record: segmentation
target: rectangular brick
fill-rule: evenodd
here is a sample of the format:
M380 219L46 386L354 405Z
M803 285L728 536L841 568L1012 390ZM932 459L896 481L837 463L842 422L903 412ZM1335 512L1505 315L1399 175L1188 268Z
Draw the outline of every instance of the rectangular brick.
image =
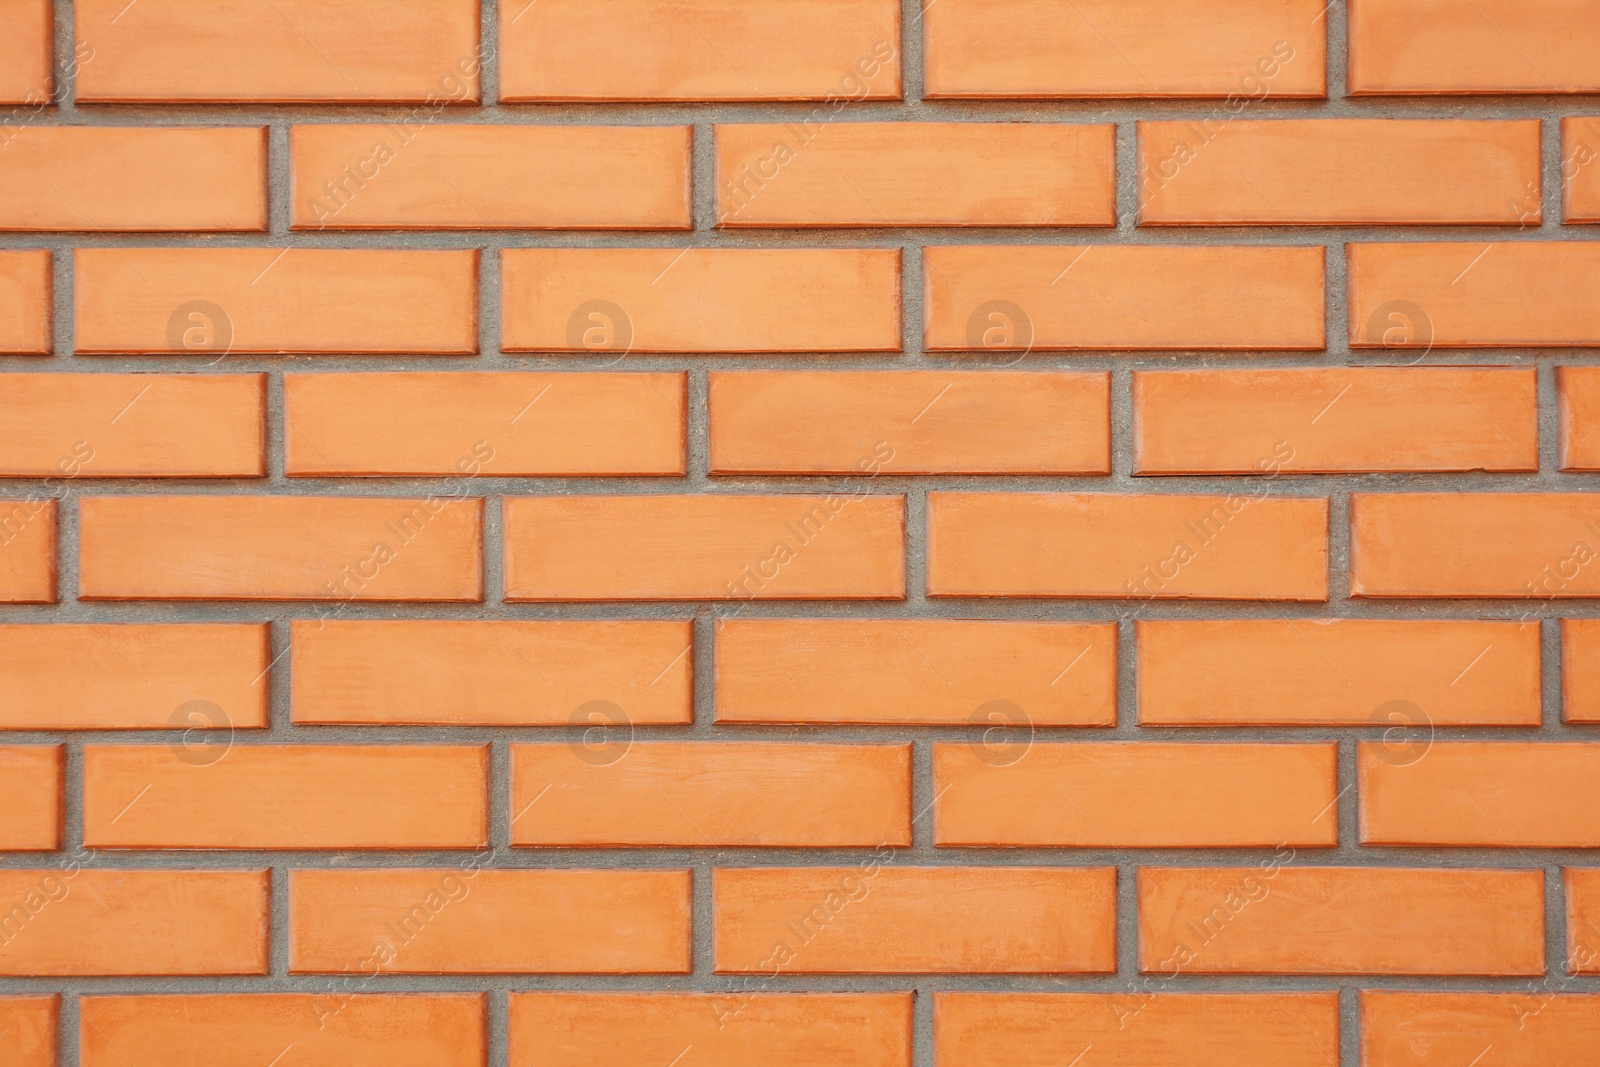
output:
M92 45L95 59L84 64L76 82L76 99L87 102L302 103L463 103L479 101L479 7L470 0L414 0L399 4L370 0L240 0L222 6L202 0L142 0L130 8L124 0L80 0L75 6L75 29L80 48Z
M626 354L630 352L898 352L902 347L900 257L899 248L521 248L503 250L503 350Z
M1506 1067L1541 1067L1558 1063L1579 1064L1592 1057L1600 1042L1600 996L1554 994L1546 988L1512 993L1456 993L1373 990L1359 991L1363 1067L1424 1067L1429 1064L1456 1062L1465 1063L1493 1048L1492 1063Z
M1539 624L1482 620L1230 619L1226 620L1136 620L1139 723L1151 726L1252 725L1376 725L1402 728L1395 745L1425 743L1431 726L1537 726L1541 720L1541 666Z
M53 3L49 0L8 0L3 15L5 32L0 35L0 104L26 104L36 109L47 106L53 90L52 72L54 44ZM9 130L0 131L0 148L9 141Z
M1600 367L1578 366L1556 367L1558 417L1560 429L1560 468L1565 471L1600 471Z
M1036 742L1002 753L981 742L940 743L933 746L934 844L944 846L1105 848L1327 846L1337 845L1336 748L1333 744L1164 744L1160 743L1050 744Z
M647 0L598 6L581 0L548 0L522 8L519 0L502 0L500 7L500 101L590 101L827 100L831 107L867 99L900 99L900 5L894 0L813 0L752 10L741 0Z
M47 250L6 251L0 251L0 354L38 355L50 353L52 347L52 253ZM0 71L6 65L0 61Z
M973 493L941 492L928 494L928 589L929 596L992 596L1221 599L1321 601L1327 598L1327 539L1328 505L1327 498L1159 494Z
M259 477L266 473L264 452L266 376L262 374L163 375L66 373L8 374L0 398L0 476L65 478L90 477Z
M1028 622L920 619L862 620L730 619L717 628L715 705L717 722L784 723L901 723L1068 726L1111 726L1116 716L1116 630L1110 623ZM1009 751L1017 740L1002 732L990 739L1000 752Z
M151 729L258 728L267 725L268 630L266 624L51 624L0 625L0 729Z
M292 1048L285 1061L299 1067L482 1067L487 1057L486 1007L481 994L351 995L339 990L316 994L99 995L81 998L81 1067L126 1067L130 1064L181 1067L261 1067Z
M1141 1067L1181 1063L1193 1067L1322 1067L1339 1062L1338 996L1335 992L1248 994L1154 994L1139 992L1108 994L938 992L934 994L934 1054L941 1067L1029 1067L1066 1064L1078 1055L1086 1067L1120 1064Z
M505 126L433 123L372 125L298 124L290 131L292 229L691 229L690 164L691 126Z
M1563 869L1563 885L1566 902L1567 956L1565 969L1568 974L1600 974L1600 953L1595 946L1600 946L1600 869L1583 869L1567 867Z
M37 494L21 499L0 499L0 603L53 603L57 601L56 562L57 501Z
M1600 595L1600 567L1590 565L1600 558L1600 500L1586 493L1359 493L1351 495L1351 594L1360 597L1462 597L1551 599Z
M719 124L714 128L717 226L723 227L780 226L1110 226L1115 224L1114 126L1037 123L836 122L831 114L819 120L782 124Z
M286 473L291 476L402 475L498 476L679 475L685 472L684 420L686 377L683 373L405 373L291 374L284 376Z
M86 869L70 859L57 868L0 869L0 976L267 975L269 872L258 870L229 871Z
M486 746L286 745L233 745L211 754L176 745L90 745L84 749L84 841L96 848L372 849L473 847L487 845L488 750Z
M1142 474L1252 474L1432 471L1534 471L1538 469L1537 371L1531 367L1364 367L1135 372L1133 378L1135 472Z
M1600 620L1582 619L1562 619L1560 623L1561 635L1561 673L1563 720L1567 722L1600 722Z
M889 868L894 853L880 847L874 858L853 867L718 869L713 872L715 969L718 974L1057 973L1112 973L1115 969L1115 870L1111 868L967 867Z
M711 473L838 473L851 475L961 473L1109 474L1110 470L1109 373L995 373L991 371L759 371L711 373L709 384Z
M689 724L692 720L691 626L687 621L496 621L362 620L292 622L291 716L298 723L502 725L563 725L571 722L590 723L617 708L630 724Z
M1564 0L1532 5L1516 0L1360 0L1350 5L1348 87L1352 94L1568 93L1600 91L1600 3L1595 0Z
M1573 117L1561 119L1561 146L1563 194L1563 221L1570 223L1600 223L1600 117Z
M842 847L911 844L911 746L687 742L634 744L629 731L609 731L563 744L514 745L511 750L511 838L514 845L583 847L614 846Z
M1538 226L1540 219L1540 121L1489 121L1378 118L1208 122L1192 120L1138 123L1140 225L1429 224Z
M768 599L901 599L904 595L904 499L899 496L864 496L853 494L815 495L581 496L508 498L504 501L506 600L513 601Z
M78 353L188 354L218 359L229 353L472 354L477 351L477 253L470 250L432 251L305 248L197 248L75 249L76 291L74 317L75 342Z
M260 127L176 127L156 128L29 125L10 131L0 156L0 231L264 231L267 227L266 130Z
M55 995L0 998L0 1031L6 1034L8 1041L8 1067L56 1067L56 1059L59 1010L59 998Z
M460 868L290 871L290 973L339 973L345 970L413 974L640 973L690 973L691 878L689 870L559 869L533 870L486 870L466 860Z
M63 816L64 750L60 745L0 746L0 809L6 813L0 824L0 850L52 851L61 848Z
M1318 350L1324 347L1324 253L1320 247L1245 247L1067 246L929 246L924 252L927 317L925 348L940 351L996 350L1022 358L1029 350L1122 349Z
M747 993L738 991L713 994L602 992L531 992L510 994L510 1057L513 1063L537 1063L544 1067L632 1067L643 1062L666 1064L692 1047L695 1067L745 1067L763 1063L826 1064L830 1067L911 1067L912 993Z
M1140 971L1144 973L1504 975L1544 974L1544 874L1538 870L1354 868L1289 868L1288 861L1263 861L1258 867L1214 868L1140 868L1138 879Z

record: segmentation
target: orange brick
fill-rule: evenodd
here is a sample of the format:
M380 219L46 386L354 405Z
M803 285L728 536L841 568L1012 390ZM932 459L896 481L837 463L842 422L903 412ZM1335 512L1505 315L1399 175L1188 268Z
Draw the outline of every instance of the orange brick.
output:
M1113 624L912 619L858 620L842 619L726 620L716 634L716 717L719 722L806 723L925 723L1011 725L1020 729L986 736L998 753L1009 753L1032 736L1029 726L1112 726L1116 717L1116 632Z
M503 250L503 350L604 353L665 352L900 351L900 249L749 248L524 248Z
M933 747L934 843L943 846L1070 847L1082 848L1171 847L1331 846L1337 844L1336 747L1331 744L1116 744L1033 744L1012 758L1001 758L979 743L940 743Z
M75 249L76 279L75 340L78 353L173 353L220 358L228 353L473 354L477 349L476 252L301 248Z
M84 751L84 840L89 847L126 848L388 849L473 847L487 845L487 746L284 745L234 745L214 757L199 758L175 744L154 746L87 746Z
M464 372L460 373L295 374L285 375L286 469L291 476L368 475L534 476L539 475L678 475L685 471L684 414L686 385L683 373L625 374Z
M1350 5L1348 86L1351 94L1418 93L1543 93L1600 91L1600 3L1595 0L1564 0L1532 5L1513 0L1360 0Z
M59 1010L58 996L11 997L0 998L0 1032L5 1033L8 1041L8 1067L56 1067L56 1058Z
M894 868L892 851L882 847L857 867L718 869L713 874L716 973L1112 973L1115 969L1115 870L1111 868Z
M0 602L21 603L54 603L57 598L56 573L56 553L57 501L36 494L23 499L0 499Z
M500 101L556 101L828 100L830 107L845 102L900 98L900 5L894 0L812 0L751 10L739 0L638 0L630 3L597 5L580 0L547 0L523 8L519 0L500 0Z
M1560 428L1560 464L1563 471L1600 471L1600 367L1564 366L1556 368L1558 412Z
M1379 119L1238 121L1214 124L1193 120L1138 123L1140 225L1427 224L1539 225L1540 219L1540 121L1407 120Z
M52 347L52 254L47 250L9 251L0 251L0 354L48 355ZM0 70L5 70L5 63L0 60Z
M202 0L143 0L131 9L124 0L79 0L74 9L78 48L93 47L95 59L84 64L76 82L76 99L91 102L218 102L462 103L479 101L479 8L469 0L416 0L398 5L375 0L248 0L218 6Z
M256 496L106 496L80 500L80 599L405 600L470 602L482 599L482 500L433 497L414 499Z
M481 1067L486 1061L486 1011L483 996L451 994L355 995L334 991L321 994L178 995L89 996L81 999L81 1067L126 1067L130 1064L162 1064L171 1067L261 1067L291 1047L295 1067Z
M928 593L933 596L999 596L1189 598L1320 601L1327 598L1327 499L1230 494L1225 496L937 492L929 495L928 542Z
M0 824L0 850L55 850L61 848L64 768L62 747L42 746L0 746L0 809L7 814Z
M337 973L347 970L369 973L690 973L691 876L688 870L484 870L468 859L457 868L290 871L290 969L292 973Z
M260 127L157 128L30 125L13 130L0 153L0 230L63 231L265 231L267 223L266 132Z
M1544 872L1536 870L1353 868L1290 868L1289 859L1263 861L1257 868L1140 868L1138 880L1140 972L1147 973L1510 975L1544 974Z
M759 1063L827 1064L831 1067L907 1067L911 1066L912 995L908 993L820 994L561 993L531 992L510 994L510 1057L513 1063L537 1063L544 1067L629 1067L641 1063L666 1063L692 1046L695 1067L744 1067Z
M1600 556L1600 500L1582 493L1462 493L1374 494L1358 493L1351 496L1351 593L1363 597L1484 597L1549 599L1600 595L1600 566L1592 566Z
M1600 117L1564 117L1561 123L1562 146L1563 218L1566 223L1600 223Z
M268 873L256 870L230 871L83 869L70 857L55 868L0 870L0 897L10 910L0 917L0 976L264 975L268 973Z
M155 729L253 728L267 725L268 631L264 624L189 624L175 625L121 624L0 625L0 729ZM189 744L208 743L197 736Z
M1291 369L1137 372L1133 374L1135 470L1142 474L1255 474L1414 471L1537 471L1537 370L1532 367L1344 367Z
M1600 869L1578 869L1569 867L1563 869L1564 892L1566 900L1567 953L1566 970L1569 974L1600 974L1600 903Z
M511 829L513 845L564 846L660 846L837 847L911 844L911 774L909 745L865 745L718 743L707 742L594 745L576 741L565 743L512 746Z
M1562 619L1561 624L1561 667L1563 719L1568 722L1600 722L1600 620L1578 619Z
M36 111L48 106L53 87L52 70L54 43L53 5L50 0L9 0L2 15L5 33L0 34L0 104L27 104ZM0 128L0 148L8 141L10 130Z
M925 348L938 351L995 349L1020 353L1033 349L1267 349L1314 350L1324 348L1323 249L1316 247L1260 247L1048 246L932 246L923 251L928 304Z
M378 724L413 723L522 725L603 724L616 715L618 724L686 724L692 721L691 625L684 621L371 621L297 621L291 624L293 717L295 722Z
M821 495L579 496L509 498L504 501L506 599L512 601L726 599L901 599L904 595L904 499L898 496L865 496L849 493Z
M1484 242L1463 243L1353 244L1347 247L1350 298L1349 339L1353 348L1422 348L1437 347L1576 346L1600 344L1600 306L1592 297L1600 282L1600 242Z
M1539 624L1475 620L1366 620L1352 619L1232 620L1136 621L1140 724L1154 726L1280 724L1378 725L1401 730L1390 739L1394 745L1425 745L1433 726L1538 726L1541 717Z
M70 478L181 476L199 477L264 476L265 375L40 374L8 374L0 401L0 476Z
M711 373L709 391L711 473L838 473L873 476L879 473L985 473L1104 474L1110 471L1109 375L1105 373L1014 373L930 371Z
M1453 1062L1467 1063L1492 1047L1492 1063L1506 1067L1540 1067L1560 1063L1578 1064L1591 1057L1600 1039L1600 996L1553 994L1548 986L1533 991L1510 993L1452 993L1362 990L1359 995L1362 1041L1361 1062L1368 1067L1416 1067Z
M691 229L690 164L692 128L684 126L501 126L436 123L429 125L295 125L291 131L293 229Z
M784 124L717 125L715 129L717 225L721 226L1112 226L1115 222L1114 126L1035 123L836 122L830 114L822 119Z
M1322 1067L1340 1061L1337 993L1207 994L1152 995L1141 992L1102 994L935 992L934 997L934 1044L936 1061L943 1067L1067 1064L1077 1055L1086 1067L1103 1067L1107 1064L1148 1065L1183 1063L1192 1067Z

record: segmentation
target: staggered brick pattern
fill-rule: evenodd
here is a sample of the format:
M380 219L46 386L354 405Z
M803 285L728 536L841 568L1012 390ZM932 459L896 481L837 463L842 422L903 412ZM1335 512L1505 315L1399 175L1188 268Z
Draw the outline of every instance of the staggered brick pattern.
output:
M1600 145L1600 0L615 0L0 0L0 1065L12 1067L1594 1067L1600 1053Z

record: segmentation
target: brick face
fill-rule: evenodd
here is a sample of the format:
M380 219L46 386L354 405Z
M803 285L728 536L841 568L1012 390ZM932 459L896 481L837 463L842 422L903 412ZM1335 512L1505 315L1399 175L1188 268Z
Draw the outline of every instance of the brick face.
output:
M51 291L51 255L47 250L0 252L0 354L47 354L52 346L50 317Z

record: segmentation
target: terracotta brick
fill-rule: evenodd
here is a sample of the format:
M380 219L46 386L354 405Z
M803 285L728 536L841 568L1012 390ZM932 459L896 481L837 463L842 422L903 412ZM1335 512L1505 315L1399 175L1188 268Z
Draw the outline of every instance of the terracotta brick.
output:
M63 750L61 746L0 746L0 809L6 812L5 820L0 823L0 850L55 850L61 848L64 774Z
M375 0L249 0L219 5L200 0L142 0L132 8L123 0L79 0L74 9L78 47L92 46L95 59L84 64L75 84L79 101L114 102L455 103L479 101L479 9L471 0L416 0L398 5Z
M752 10L738 0L642 0L598 5L580 0L547 0L523 8L521 0L500 0L500 100L505 101L596 101L804 100L853 101L900 98L900 5L894 0L810 0Z
M1224 848L1280 845L1327 846L1337 845L1336 748L1333 744L1163 744L1159 743L1051 744L1035 742L1015 759L1001 758L978 743L940 743L933 747L934 843L944 846L1119 848L1172 847Z
M1563 220L1568 223L1600 223L1600 116L1588 117L1564 117L1561 121L1563 201Z
M931 596L1137 597L1318 601L1327 599L1327 499L1230 494L1225 496L937 492L928 496L928 591Z
M620 713L631 724L686 724L692 721L691 698L692 667L690 623L683 621L363 621L297 621L291 624L293 720L300 723L562 725L574 721L587 724Z
M81 999L81 1067L123 1067L162 1064L171 1067L260 1067L291 1048L295 1067L481 1067L487 1061L486 1009L482 995L439 994L355 995L332 991L319 994L129 995L91 996Z
M0 602L19 603L53 603L57 600L56 555L57 501L36 493L23 499L0 499Z
M290 871L290 973L336 973L357 969L372 973L689 973L691 880L688 870L486 870L467 860L457 868Z
M1363 597L1425 597L1432 596L1547 599L1600 595L1600 567L1593 566L1600 543L1600 501L1584 493L1481 493L1353 494L1351 498L1351 593Z
M293 229L691 229L689 180L692 129L684 126L500 126L435 123L371 125L296 124L290 132Z
M927 304L926 349L944 351L995 349L1020 353L1033 349L1128 349L1317 350L1324 347L1323 249L1315 247L1270 247L1042 246L931 246L924 251Z
M909 745L866 745L714 743L699 740L685 743L593 744L585 742L512 746L511 835L513 845L566 846L652 846L837 847L911 844L911 751Z
M154 729L255 728L267 725L268 632L265 624L53 624L0 625L0 729ZM207 743L197 736L193 744Z
M286 470L291 476L400 475L498 476L677 475L685 471L684 415L686 382L684 373L407 373L293 374L285 376Z
M509 351L583 352L597 355L654 352L900 351L900 249L836 248L521 248L503 250L503 349Z
M303 248L76 249L75 343L79 353L175 353L217 358L234 353L471 354L477 350L476 252Z
M1534 471L1538 469L1537 374L1535 367L1345 367L1333 368L1135 372L1133 376L1135 471L1142 474L1251 474L1431 471Z
M0 155L0 231L263 231L267 228L266 135L261 127L223 127L155 128L28 125L11 130Z
M1139 723L1152 726L1279 724L1377 725L1402 729L1390 739L1395 745L1425 745L1431 727L1486 725L1538 726L1541 714L1541 665L1539 624L1480 620L1234 619L1136 621Z
M1492 1047L1493 1062L1508 1067L1543 1067L1548 1064L1583 1062L1600 1042L1600 996L1556 994L1547 987L1525 992L1503 993L1458 993L1362 990L1359 995L1362 1040L1360 1061L1367 1067L1414 1067L1458 1061L1465 1064Z
M1110 726L1116 719L1116 632L1112 624L921 619L864 620L840 619L730 619L718 626L716 637L716 717L719 722L810 723L969 723L1019 727L1014 736L1003 730L987 737L998 752L1009 753L1031 736L1028 726Z
M0 916L0 976L263 975L268 973L268 872L256 870L156 870L88 869L70 857L47 869L0 869L0 897L10 910Z
M1353 348L1417 348L1600 345L1600 307L1592 297L1600 283L1600 244L1583 242L1429 242L1412 244L1352 244L1347 247L1350 298L1349 339Z
M1540 121L1491 121L1382 119L1236 121L1214 124L1193 120L1138 123L1140 225L1457 224L1536 226L1540 223Z
M721 226L1110 226L1115 223L1114 126L1035 123L838 122L828 117L778 124L717 125L715 129L717 225Z
M904 500L900 496L821 495L579 496L507 498L504 502L506 599L512 601L727 599L901 599L904 595Z
M1578 619L1564 619L1560 621L1561 635L1561 669L1563 720L1569 722L1600 722L1600 620Z
M55 1067L59 1011L58 996L0 997L0 1032L7 1034L9 1067Z
M265 474L264 432L266 376L261 374L223 375L80 374L8 374L0 398L0 476L70 478L189 476L194 477L257 477Z
M923 8L926 98L1228 97L1230 111L1268 97L1321 97L1325 94L1324 27L1315 0L1254 0L1248 3L1220 5L1199 0L1079 0L1074 11L1043 0L945 0Z
M1076 1054L1086 1067L1102 1067L1106 1064L1150 1065L1183 1063L1195 1067L1322 1067L1339 1061L1338 997L1333 992L1251 994L1152 994L1141 992L1105 994L935 992L934 997L934 1048L940 1067L1029 1067L1069 1063Z
M435 496L412 499L258 496L104 496L80 500L80 599L402 600L471 602L482 599L482 501Z
M1214 868L1140 868L1138 879L1140 971L1146 973L1513 975L1544 974L1543 871L1519 870L1288 867L1289 858L1264 861L1256 867Z
M1600 471L1600 367L1564 366L1556 368L1558 417L1560 426L1560 467L1566 471Z
M0 34L0 104L26 104L37 110L48 105L53 87L52 70L54 43L53 5L50 0L9 0L2 15L5 33ZM0 147L9 140L10 129L0 128Z
M84 749L84 841L96 848L150 848L365 849L473 847L487 845L488 750L486 746L308 745L233 745L214 757L199 758L179 746L91 745Z
M0 354L48 355L52 347L52 254L47 250L8 251L0 251ZM0 71L6 68L0 61Z
M1492 93L1547 93L1600 91L1600 4L1593 0L1562 0L1533 6L1513 0L1358 0L1350 5L1348 87L1351 94Z
M785 973L1112 973L1115 969L1115 870L1111 868L918 868L890 867L894 853L882 847L856 868L718 869L713 874L716 973Z
M934 473L976 473L1106 474L1110 472L1109 374L1105 373L1016 373L929 371L712 372L709 387L711 473L838 473L858 475Z
M667 1062L693 1047L696 1067L744 1067L759 1063L829 1064L833 1067L907 1067L911 1066L912 998L910 993L800 994L570 993L531 992L510 994L510 1045L512 1062L538 1063L545 1067L628 1067L640 1063Z
M1569 974L1600 974L1600 903L1600 869L1581 869L1568 867L1563 869L1564 894L1566 899L1567 957L1565 970Z

